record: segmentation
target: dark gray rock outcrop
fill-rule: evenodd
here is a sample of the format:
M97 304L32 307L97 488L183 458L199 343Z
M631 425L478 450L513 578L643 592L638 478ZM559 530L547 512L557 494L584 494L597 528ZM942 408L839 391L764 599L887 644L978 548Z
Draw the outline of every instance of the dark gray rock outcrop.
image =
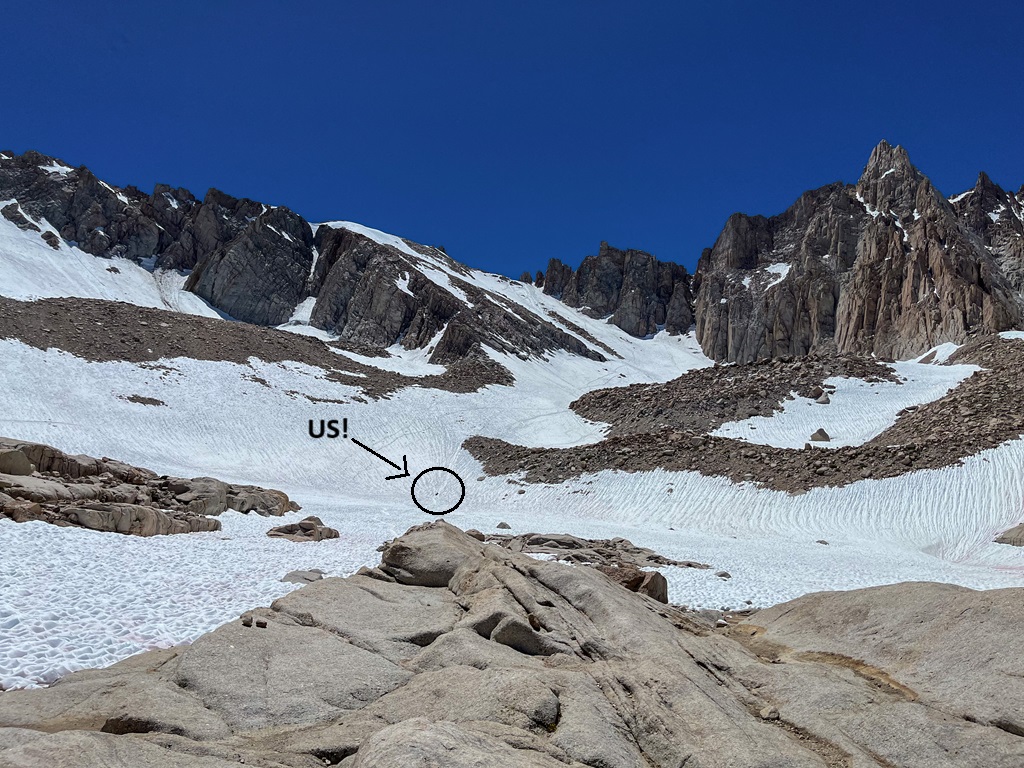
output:
M660 261L646 252L631 249L623 251L602 242L597 256L587 256L575 271L557 259L552 259L543 275L539 273L537 283L547 293L595 318L607 317L608 321L634 336L643 337L664 329L671 333L687 332L693 322L689 275L684 267L674 263Z
M325 225L318 227L314 241L318 255L306 291L316 297L310 321L313 326L337 333L343 341L383 348L397 343L408 349L428 348L431 362L448 363L479 353L483 346L519 356L542 355L560 349L601 361L605 356L559 325L475 283L471 272L439 249L406 241L382 242L343 224Z
M237 234L219 245L199 260L184 286L236 319L263 325L280 325L291 317L296 307L305 296L308 277L313 265L313 238L308 224L299 216L284 208L268 208Z
M474 283L470 271L442 251L388 236L368 235L364 228L336 223L314 227L294 212L210 189L201 202L186 190L158 184L149 196L132 187L118 188L100 181L85 167L74 168L40 153L28 152L20 156L0 156L0 199L14 199L1 211L5 219L24 229L38 231L48 244L60 249L61 238L96 256L130 258L148 267L190 271L185 287L234 320L275 327L292 321L301 305L309 312L296 320L336 334L347 343L381 348L399 344L409 349L431 348L433 363L451 363L472 356L484 361L483 346L526 356L562 350L603 361L603 353L558 324Z
M951 768L1017 768L1024 760L1020 623L1024 618L1020 590L977 592L945 584L905 584L848 592L809 595L717 630L702 616L628 591L596 569L545 562L485 544L442 522L417 527L383 547L381 565L350 577L320 579L187 645L138 655L108 668L71 674L48 689L0 693L0 764L27 768L65 764L92 767L223 765L380 767L501 765L513 768L677 768L684 765L730 768L942 765Z
M274 211L269 223L276 227L288 209L274 209L253 200L235 198L212 188L201 202L187 190L159 184L148 195L131 186L120 188L103 182L84 166L73 168L62 161L33 151L15 156L5 153L0 160L0 198L17 200L18 208L3 215L24 228L34 227L25 215L50 224L64 240L74 243L85 252L102 257L121 257L140 261L151 259L154 266L170 269L190 270L206 257L254 227L261 217Z

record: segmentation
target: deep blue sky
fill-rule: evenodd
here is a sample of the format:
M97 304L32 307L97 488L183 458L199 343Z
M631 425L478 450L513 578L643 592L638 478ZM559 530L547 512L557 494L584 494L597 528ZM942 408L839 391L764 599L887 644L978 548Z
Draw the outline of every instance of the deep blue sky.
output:
M704 2L373 0L362 2L143 2L36 2L5 5L0 149L36 149L91 168L107 181L150 189L156 181L187 187L201 196L209 186L291 208L312 220L350 219L426 243L443 244L457 260L514 276L555 256L575 265L603 240L692 266L732 212L777 214L804 190L837 180L855 180L879 138L906 145L914 162L947 194L964 190L982 168L1006 188L1024 185L1024 2L988 2L975 8L964 2Z

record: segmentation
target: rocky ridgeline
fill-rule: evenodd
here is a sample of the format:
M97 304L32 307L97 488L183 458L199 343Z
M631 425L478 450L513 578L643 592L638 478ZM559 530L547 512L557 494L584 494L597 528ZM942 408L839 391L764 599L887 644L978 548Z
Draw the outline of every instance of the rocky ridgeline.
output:
M278 516L300 508L282 492L251 486L229 484L209 477L187 479L164 476L111 459L67 454L51 446L0 437L0 516L17 522L42 521L57 525L144 536L220 530L220 521L210 518L231 509L245 513Z
M48 689L0 692L0 764L28 768L68 765L106 768L220 766L384 768L415 766L537 768L766 768L844 768L941 765L950 768L1017 768L1024 763L1024 665L1019 627L1024 619L1020 590L977 592L950 585L917 583L812 595L754 614L744 622L717 629L699 616L623 588L597 569L544 561L482 542L440 521L412 529L384 546L380 566L347 578L320 579L187 645L139 655L103 670L73 673Z
M105 184L85 167L73 168L34 151L18 156L0 152L0 200L11 200L0 213L21 229L39 232L51 247L62 248L62 240L96 256L129 258L157 268L190 271L185 287L234 319L273 327L289 322L300 304L312 299L311 325L337 334L342 343L384 348L398 343L408 349L430 348L431 362L444 364L470 357L484 358L480 344L514 354L539 355L560 349L602 361L603 355L555 323L463 279L469 271L439 249L393 238L388 244L339 223L312 225L287 208L232 197L212 188L201 201L186 190L157 185L152 194Z
M621 250L604 243L575 270L553 258L544 272L521 277L571 306L642 338L657 331L686 332L695 324L698 340L708 357L730 362L831 353L907 357L943 342L964 342L974 333L1024 327L1024 192L1006 192L981 173L975 188L947 200L910 161L905 149L882 142L875 148L857 185L836 183L805 193L784 213L771 217L733 214L712 248L705 250L692 277L683 267L637 250ZM339 223L311 225L295 212L210 190L201 201L186 190L157 185L152 194L106 184L84 169L30 151L18 157L0 152L0 200L10 200L0 212L13 225L38 233L51 248L70 241L92 255L135 259L160 268L191 270L186 287L236 319L270 327L289 322L300 304L312 301L310 324L337 334L343 342L380 349L398 343L409 349L430 348L432 363L447 363L481 354L481 346L526 356L561 350L601 360L607 352L591 338L583 342L566 321L539 314L475 284L469 271L439 248L390 237L369 236L361 227Z
M163 370L174 370L166 360L179 357L201 360L226 361L248 366L251 356L269 363L295 361L323 369L331 380L358 388L365 396L378 398L410 385L456 392L471 392L490 384L511 384L514 380L506 368L491 360L472 355L448 365L443 373L415 378L361 363L337 351L362 355L385 354L372 348L334 342L327 344L311 337L270 328L148 308L104 300L64 298L22 302L0 297L0 338L13 338L42 350L57 348L91 361L126 361L147 364ZM288 392L292 397L314 398L306 393Z
M801 492L818 486L843 486L863 479L893 477L912 471L945 467L1024 435L1024 412L1017 405L1024 397L1024 342L987 336L963 347L949 362L975 364L983 367L939 400L903 411L891 427L861 446L824 449L810 439L803 450L766 446L705 434L723 421L746 417L747 378L739 377L731 399L701 411L698 406L728 387L715 384L715 376L728 376L739 367L697 370L664 385L644 385L639 396L642 406L631 411L628 389L600 391L587 396L579 412L589 418L610 417L612 437L595 444L559 449L520 447L492 438L472 437L463 444L491 475L520 475L525 482L557 483L607 469L634 472L656 469L696 471L709 476L724 476L738 482L755 482L780 491ZM692 401L684 400L685 380L696 376L705 384ZM801 360L816 373L803 382L805 387L832 368ZM847 369L878 376L874 363L863 361ZM790 363L775 362L753 366L768 371L784 371ZM683 403L678 414L660 405L675 397ZM828 433L827 409L822 408L822 428ZM695 402L698 417L688 415ZM664 398L658 396L661 387L669 389Z
M666 428L702 433L712 431L727 422L757 416L767 417L781 410L785 401L793 399L792 393L826 403L829 395L826 380L833 377L857 378L867 381L898 381L892 369L872 359L844 356L819 357L812 355L805 358L764 359L751 364L708 367L691 371L671 381L658 384L636 384L625 387L597 390L585 394L571 404L570 408L584 418L610 424L609 436L657 431Z
M965 342L973 332L1006 330L1022 325L1022 305L1018 275L1024 266L1019 243L1024 222L1019 198L1007 194L981 195L976 189L958 198L975 200L956 209L909 160L905 149L882 142L874 151L857 185L834 184L805 194L786 212L771 218L738 214L730 218L714 246L703 253L695 280L697 336L707 355L719 360L742 361L820 351L899 357L920 353L941 342Z
M602 242L597 256L587 256L575 271L557 259L550 260L547 271L538 273L532 281L528 273L523 275L524 282L532 282L554 297L592 317L603 318L634 336L643 337L663 329L671 333L685 333L693 325L693 299L690 288L690 278L685 268L677 264L661 261L644 251L616 249Z

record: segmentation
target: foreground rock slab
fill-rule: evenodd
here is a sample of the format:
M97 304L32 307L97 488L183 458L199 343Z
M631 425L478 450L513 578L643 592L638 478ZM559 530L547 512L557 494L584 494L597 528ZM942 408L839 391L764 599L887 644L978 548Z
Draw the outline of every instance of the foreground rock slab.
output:
M906 584L850 592L814 594L756 614L745 622L714 631L692 614L625 589L596 568L543 561L467 535L442 521L414 528L384 546L380 565L351 577L321 579L208 634L190 646L142 654L107 669L72 674L49 689L0 693L0 766L211 766L223 765L384 767L635 768L822 768L900 767L1019 768L1024 762L1023 589L980 592L939 584Z

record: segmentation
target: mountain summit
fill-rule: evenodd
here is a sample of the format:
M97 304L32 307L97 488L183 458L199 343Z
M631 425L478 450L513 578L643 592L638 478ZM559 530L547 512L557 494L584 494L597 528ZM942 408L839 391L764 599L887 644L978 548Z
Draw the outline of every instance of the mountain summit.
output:
M698 339L707 354L719 360L740 361L824 351L898 357L918 354L942 342L962 342L973 333L1000 331L1020 327L1024 313L1018 276L1022 261L1020 253L1001 238L998 252L984 242L985 222L965 206L958 211L911 162L905 149L882 142L875 148L857 185L834 184L806 193L785 213L769 218L737 214L730 218L713 248L706 250L698 265L696 317ZM1016 215L1011 201L1004 201L1008 220Z

